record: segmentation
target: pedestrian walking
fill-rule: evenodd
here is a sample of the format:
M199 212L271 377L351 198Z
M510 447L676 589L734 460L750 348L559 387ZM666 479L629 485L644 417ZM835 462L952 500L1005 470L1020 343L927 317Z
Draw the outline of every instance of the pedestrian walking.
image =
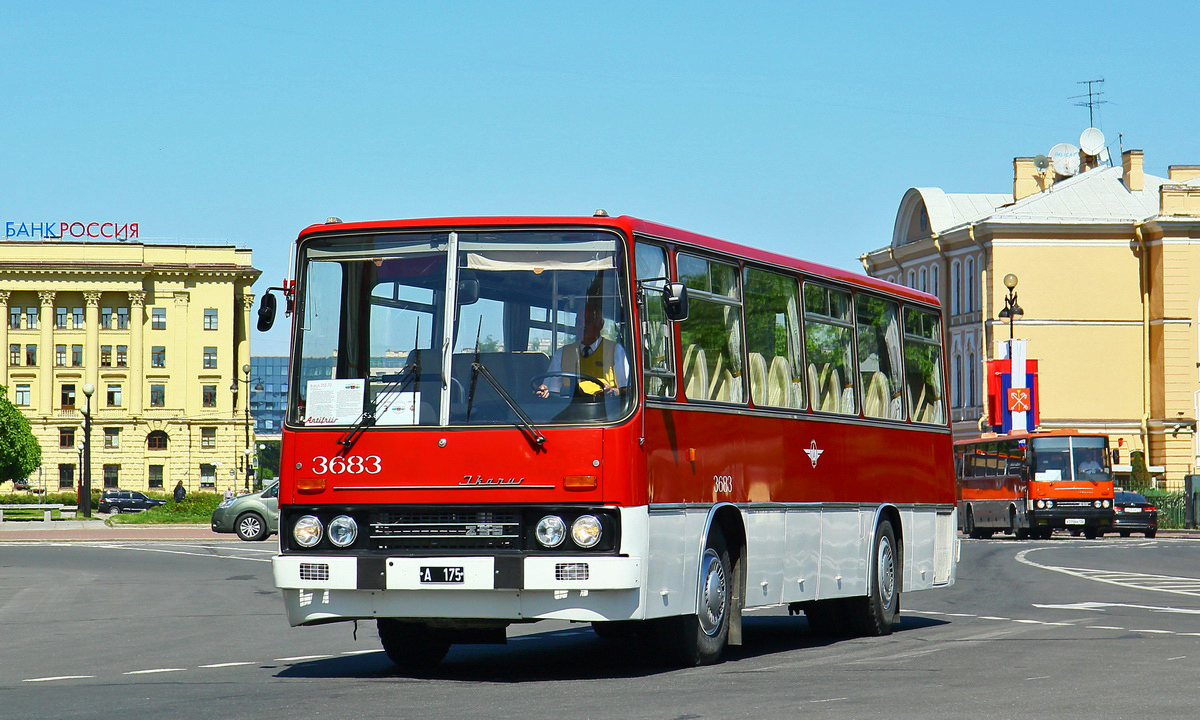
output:
M186 490L183 485L182 480L179 480L174 490L174 502L178 504L182 502L186 495Z

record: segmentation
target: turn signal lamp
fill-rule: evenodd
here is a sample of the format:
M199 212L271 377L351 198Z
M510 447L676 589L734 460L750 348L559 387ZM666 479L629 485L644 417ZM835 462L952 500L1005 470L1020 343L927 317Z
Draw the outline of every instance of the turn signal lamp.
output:
M598 480L597 476L591 475L569 475L564 477L564 488L567 490L576 491L593 490L598 487Z
M316 493L323 492L326 487L326 480L322 477L301 477L296 479L296 488L298 492L305 493Z

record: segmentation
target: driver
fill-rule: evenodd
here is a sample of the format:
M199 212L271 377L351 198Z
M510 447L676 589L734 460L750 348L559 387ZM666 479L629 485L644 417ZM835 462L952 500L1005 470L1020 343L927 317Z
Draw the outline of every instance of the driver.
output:
M583 313L577 317L577 341L559 348L551 358L547 373L578 373L600 379L602 384L587 380L578 380L578 392L590 396L605 394L614 395L620 393L628 386L629 364L625 349L618 343L600 336L604 322L602 304L599 300L588 300ZM538 397L547 398L551 392L559 392L563 386L564 377L548 377L535 392Z
M1086 474L1099 473L1103 472L1103 467L1096 452L1092 451L1087 453L1084 460L1079 464L1078 471L1081 474Z

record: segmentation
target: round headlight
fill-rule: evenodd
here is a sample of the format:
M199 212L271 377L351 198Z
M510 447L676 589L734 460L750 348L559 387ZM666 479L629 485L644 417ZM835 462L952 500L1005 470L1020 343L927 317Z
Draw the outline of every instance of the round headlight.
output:
M332 520L329 525L328 532L330 542L336 546L344 548L353 544L357 537L358 528L355 520L351 517L345 515L341 515Z
M1036 504L1036 507L1040 509L1045 507L1045 502L1042 500L1037 500L1035 504Z
M1046 508L1053 508L1054 506L1054 501L1052 500L1047 500L1046 503Z
M589 515L583 515L576 519L572 526L571 532L572 538L577 545L584 548L589 548L594 546L600 541L602 533L602 526L599 520L595 516Z
M1110 507L1110 501L1108 500L1103 500L1102 503L1102 507L1106 508Z
M536 536L539 543L546 547L551 548L556 547L564 541L566 534L566 529L564 521L560 517L553 515L549 515L542 518L538 523L536 527Z
M314 546L320 541L322 534L322 526L320 521L317 517L310 515L305 515L298 519L293 528L293 537L299 546L309 548Z

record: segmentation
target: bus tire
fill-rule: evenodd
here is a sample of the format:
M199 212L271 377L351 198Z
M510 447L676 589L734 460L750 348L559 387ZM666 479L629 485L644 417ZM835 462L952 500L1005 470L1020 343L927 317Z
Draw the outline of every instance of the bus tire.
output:
M697 590L697 614L668 618L661 626L660 646L669 661L680 666L694 666L712 664L720 660L727 644L733 603L731 559L725 540L719 530L713 530L701 557L699 583Z
M968 507L966 513L965 526L966 534L973 539L982 539L991 534L990 533L986 533L978 528L976 526L973 514L972 508Z
M435 630L425 625L388 618L379 618L377 622L378 632L383 648L389 659L403 671L412 674L423 674L435 668L445 656L451 646L450 642L440 637Z
M891 521L885 519L880 522L875 533L869 581L868 594L865 598L855 598L853 604L857 606L852 614L854 628L860 635L879 636L891 634L894 626L898 621L900 602L900 579L902 574L900 553Z

